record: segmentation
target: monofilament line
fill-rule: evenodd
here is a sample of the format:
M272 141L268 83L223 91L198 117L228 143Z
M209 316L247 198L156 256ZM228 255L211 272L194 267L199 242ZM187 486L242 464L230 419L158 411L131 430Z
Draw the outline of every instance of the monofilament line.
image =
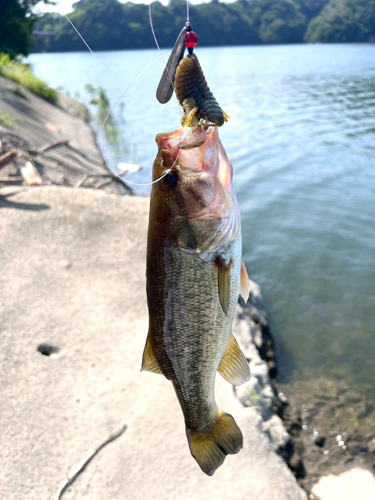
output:
M154 30L152 16L152 9L151 7L153 0L150 0L149 3L149 15L150 25L152 33L156 46L158 50L161 55L161 57L163 60L164 66L166 66L166 63L157 40L157 38ZM172 85L174 85L174 83L172 75L171 75L168 70L168 75L170 80L171 80Z
M161 50L158 43L156 35L154 29L153 25L152 16L151 5L153 0L150 0L149 3L149 16L151 29L153 36L154 40L158 50L160 53L161 55Z
M159 46L153 26L152 19L151 6L152 0L150 0L149 7L149 12L151 28L156 45L161 55L153 61L147 65L132 83L128 87L123 93L117 100L108 113L102 125L102 129L104 128L105 124L109 117L111 113L116 106L125 95L131 87L146 70L155 62L161 58L162 58L164 62L164 57ZM190 133L191 129L186 130L184 133L180 144L180 148L175 161L171 167L161 177L156 180L149 183L135 183L130 181L126 181L111 168L108 162L103 153L102 154L104 160L110 172L116 177L127 184L138 186L146 186L154 184L158 182L166 176L173 168L176 164L179 158L182 149L183 143L186 138ZM90 52L95 58L98 61L95 54L69 18L65 15L66 18L71 25L84 43Z
M97 59L96 56L89 46L85 40L81 35L72 22L68 17L69 16L65 15L66 18L71 25L79 36L91 53L95 58L96 59Z
M188 136L192 132L192 128L188 128L184 133L182 136L181 141L179 146L179 150L176 156L176 158L172 166L160 177L154 181L147 183L137 183L126 180L126 181L120 176L115 172L113 170L110 166L103 154L103 156L108 168L112 173L112 174L128 184L136 186L149 186L155 184L161 180L167 175L168 175L177 163L182 150L183 144L183 143Z
M186 0L187 17L187 23L191 22L190 21L189 16L189 0Z
M132 185L137 186L148 186L158 182L166 176L173 168L176 164L179 158L182 148L183 142L190 133L191 129L186 130L181 138L180 148L175 161L171 167L161 177L156 180L149 183L137 183L127 180L125 182ZM147 65L135 79L127 88L110 109L102 125L102 131L111 113L132 86L140 77L152 64L164 56L162 55ZM119 175L111 168L107 159L103 156L103 157L108 169L112 172L113 175L117 177L123 181L124 179Z
M128 91L133 85L148 68L155 62L165 56L161 55L148 64L126 89L121 95L110 109L104 120L103 125L102 123L102 128L104 128L106 122L114 109L125 95Z

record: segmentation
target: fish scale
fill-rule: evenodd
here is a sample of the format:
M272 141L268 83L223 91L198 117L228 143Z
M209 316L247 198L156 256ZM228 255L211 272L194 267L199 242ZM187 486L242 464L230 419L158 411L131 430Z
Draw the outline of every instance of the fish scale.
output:
M182 406L187 426L205 432L212 426L213 417L216 413L216 405L213 398L213 390L215 375L228 343L239 287L239 269L232 276L232 301L227 317L222 310L217 293L217 270L212 264L208 264L195 255L172 246L164 251L165 280L163 288L158 289L161 296L157 298L154 290L154 300L168 305L170 300L179 307L171 307L169 314L164 317L163 326L158 320L154 323L151 316L151 329L154 333L155 356L161 369L174 385ZM238 248L241 242L236 240L229 252L238 253ZM208 375L202 379L201 373Z

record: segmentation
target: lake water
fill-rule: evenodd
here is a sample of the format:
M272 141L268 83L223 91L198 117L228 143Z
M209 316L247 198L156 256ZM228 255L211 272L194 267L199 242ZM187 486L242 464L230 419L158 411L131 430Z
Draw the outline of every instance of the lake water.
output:
M215 97L231 119L220 131L221 138L234 167L236 189L242 214L244 241L244 257L252 278L261 285L276 343L280 381L289 383L311 375L311 368L316 375L344 379L355 389L364 392L374 403L375 352L375 45L318 45L197 48L196 52ZM98 52L94 58L89 52L62 54L34 54L29 58L35 73L55 87L59 86L71 94L85 95L84 85L104 86L113 104L145 66L159 56L156 50L139 51ZM157 133L173 130L179 126L180 112L175 98L165 106L155 100L155 92L163 67L163 60L157 60L138 80L125 95L125 135L130 144L136 148L138 159L145 169L127 178L135 182L150 182L152 163L156 153L154 138ZM121 159L112 156L100 132L99 139L113 168ZM147 193L150 187L136 189Z

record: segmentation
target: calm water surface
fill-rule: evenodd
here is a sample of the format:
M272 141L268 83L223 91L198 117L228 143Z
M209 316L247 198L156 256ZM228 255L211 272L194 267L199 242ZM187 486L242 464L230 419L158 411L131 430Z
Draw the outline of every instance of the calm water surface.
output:
M208 83L223 108L232 118L219 133L234 167L236 188L242 213L244 240L244 257L253 278L261 285L276 342L281 382L288 382L305 377L305 369L315 368L317 375L343 378L375 402L373 383L375 377L375 45L303 45L197 49ZM113 104L132 81L158 54L156 50L96 53L96 60L90 53L38 54L29 58L36 74L73 95L77 92L83 97L86 83L104 86ZM156 153L155 134L178 128L180 113L175 99L163 107L153 97L164 65L159 59L144 73L125 96L126 137L136 149L144 170L128 178L137 183L151 180L151 166ZM112 166L125 159L111 157L100 133L99 139Z

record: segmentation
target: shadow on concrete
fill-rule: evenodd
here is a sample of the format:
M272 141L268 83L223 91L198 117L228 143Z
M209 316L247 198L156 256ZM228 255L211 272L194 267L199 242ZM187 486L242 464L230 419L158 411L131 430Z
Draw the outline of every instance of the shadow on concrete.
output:
M9 197L18 193L8 193L10 194L2 195L0 193L0 209L3 208L12 208L21 210L34 211L40 211L49 210L51 206L44 204L35 204L19 203L11 201L8 200Z

